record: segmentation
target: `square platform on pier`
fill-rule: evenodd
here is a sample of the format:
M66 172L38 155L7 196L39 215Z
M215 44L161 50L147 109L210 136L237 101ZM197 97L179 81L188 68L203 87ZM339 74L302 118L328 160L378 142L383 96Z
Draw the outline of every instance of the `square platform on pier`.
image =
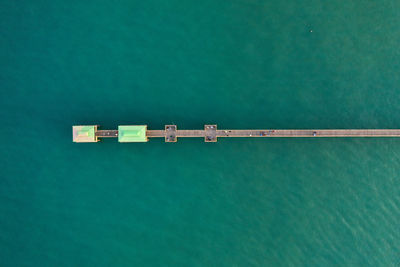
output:
M79 142L77 143L84 142L98 142L97 136L95 134L97 130L97 125L86 125L84 126L73 126L73 142Z
M205 131L205 142L217 142L217 125L205 125L204 129Z
M177 130L177 126L175 125L165 125L165 142L177 142L176 132Z

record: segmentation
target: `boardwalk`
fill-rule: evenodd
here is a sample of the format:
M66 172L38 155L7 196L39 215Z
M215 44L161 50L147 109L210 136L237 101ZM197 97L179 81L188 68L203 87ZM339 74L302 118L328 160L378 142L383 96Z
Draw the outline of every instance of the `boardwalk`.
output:
M176 125L166 125L164 130L146 130L146 142L148 138L164 138L166 142L175 142L180 138L204 138L204 142L216 142L218 138L237 137L300 137L309 137L313 138L320 137L400 137L400 129L303 129L296 129L291 130L287 129L236 130L218 130L216 125L205 125L203 130L179 130ZM118 138L119 133L118 130L97 130L97 126L92 126L95 130L95 134L92 141L96 142L98 138L106 138L104 137ZM79 128L83 126L75 126Z
M271 130L268 129L264 130L216 130L216 137L400 137L400 130L394 129L335 129L329 130L325 129L305 130ZM176 130L176 137L204 137L206 134L206 130ZM164 137L166 133L162 130L147 130L147 137Z

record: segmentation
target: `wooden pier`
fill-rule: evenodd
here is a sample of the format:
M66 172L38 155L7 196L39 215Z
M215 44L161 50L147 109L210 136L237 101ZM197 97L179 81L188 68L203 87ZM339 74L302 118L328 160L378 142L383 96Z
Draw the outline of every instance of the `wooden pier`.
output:
M216 125L205 125L203 130L178 130L177 125L166 125L164 130L151 130L145 129L146 137L132 142L146 142L148 138L164 138L166 142L177 142L177 138L184 138L191 137L204 138L205 142L217 142L218 137L301 137L400 137L400 129L319 129L297 130L275 129L253 130L218 130ZM86 135L82 139L78 133L76 132L84 126L74 126L73 129L74 142L97 142L99 138L118 138L119 134L119 130L99 130L97 125L83 127L92 127L95 133L93 137L89 137ZM124 126L124 128L128 127L128 130L130 126ZM88 138L93 138L93 140L89 140Z

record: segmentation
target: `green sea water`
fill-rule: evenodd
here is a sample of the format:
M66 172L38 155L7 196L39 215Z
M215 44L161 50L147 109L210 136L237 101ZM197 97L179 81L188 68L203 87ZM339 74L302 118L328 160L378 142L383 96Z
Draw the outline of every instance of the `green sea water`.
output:
M99 124L104 129L114 129L120 124L147 124L150 129L163 129L165 124L177 124L179 129L202 129L204 124L217 123L220 129L267 128L400 128L400 2L393 0L371 1L274 0L132 1L1 0L0 9L0 266L400 266L400 139L386 138L221 139L216 143L206 143L201 139L180 139L177 143L169 144L160 139L151 139L148 143L120 144L113 138L96 144L72 144L72 124Z

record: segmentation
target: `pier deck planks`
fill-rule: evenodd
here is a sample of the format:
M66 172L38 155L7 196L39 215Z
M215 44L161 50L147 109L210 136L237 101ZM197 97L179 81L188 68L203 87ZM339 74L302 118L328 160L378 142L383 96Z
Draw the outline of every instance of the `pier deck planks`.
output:
M204 130L178 130L176 125L166 125L164 130L147 130L145 135L149 138L165 138L165 142L176 142L179 137L197 137L204 138L205 142L216 142L219 137L289 137L400 137L400 129L307 129L288 129L240 130L218 130L216 125L205 125ZM118 130L96 130L95 134L96 138L111 137L118 137Z
M314 130L216 130L216 137L400 137L400 129L339 129L325 130L318 129ZM204 130L176 130L176 137L206 137L206 131ZM147 130L147 137L165 137L165 131L161 130Z

